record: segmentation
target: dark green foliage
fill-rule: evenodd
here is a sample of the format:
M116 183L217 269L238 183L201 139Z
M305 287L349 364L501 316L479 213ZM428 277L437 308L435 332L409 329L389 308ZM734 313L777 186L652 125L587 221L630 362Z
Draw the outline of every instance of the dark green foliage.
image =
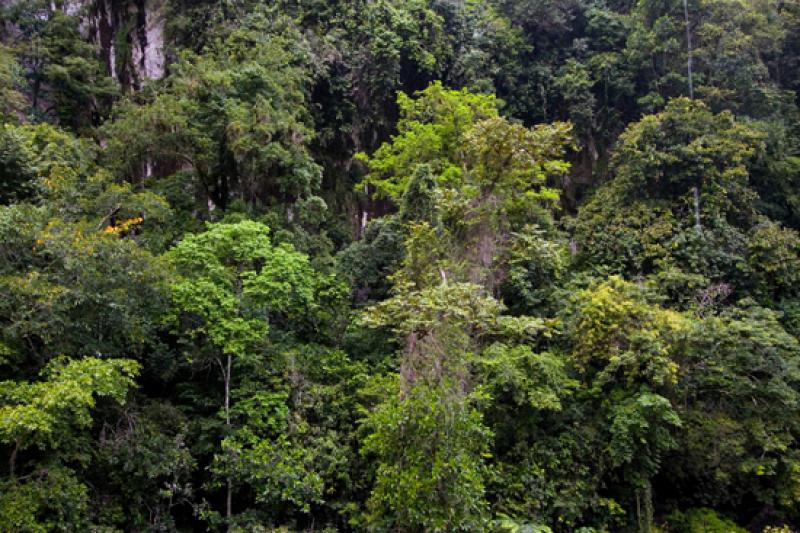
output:
M303 48L293 44L302 37L288 20L269 12L259 11L248 16L243 24L205 54L197 55L187 52L172 67L174 74L161 90L155 89L145 105L138 105L133 99L122 102L116 110L117 119L109 124L106 133L109 137L108 161L121 177L138 178L148 164L191 169L196 198L214 208L226 209L237 198L255 205L290 204L316 191L320 181L320 167L308 156L307 143L313 136L305 109L306 55Z
M0 106L0 116L4 123L16 123L21 117L25 108L25 100L20 91L22 84L22 71L12 50L4 45L0 45L0 99L3 103Z
M667 518L667 531L678 533L709 532L742 533L746 530L737 526L734 522L722 516L707 508L693 508L686 511L687 512L676 511L670 514Z
M364 301L370 299L382 299L386 297L390 286L387 277L396 270L402 257L403 251L403 234L400 223L393 219L382 218L371 222L367 227L362 239L352 244L339 255L338 267L343 277L348 280L354 291L356 301Z
M67 128L83 132L96 125L108 114L112 97L117 93L117 88L107 74L98 57L96 47L82 39L78 18L68 14L60 8L52 9L57 4L35 0L25 0L5 9L12 23L16 24L24 37L19 55L19 62L25 69L28 83L26 92L30 101L29 114L36 118L51 120Z
M727 112L713 114L704 104L683 99L670 101L663 112L645 118L629 127L620 137L620 144L612 161L613 180L601 187L590 201L582 207L575 223L575 239L582 263L633 276L645 276L677 268L680 273L705 276L707 285L738 280L735 289L747 290L749 273L746 265L748 232L764 233L756 227L761 219L755 207L758 197L751 184L749 165L761 148L762 137L758 131L739 123ZM778 253L791 254L791 244L785 240L790 249Z
M17 129L10 125L6 125L0 132L0 185L0 203L6 204L16 200L21 200L32 195L34 187L34 172L32 161L33 157Z
M21 1L0 9L0 531L100 531L695 532L789 533L800 527L800 12L797 1L762 0L253 0ZM143 80L147 64L165 57L163 79Z
M381 530L395 529L475 531L486 529L487 504L484 499L484 467L480 458L488 452L487 442L491 437L490 431L482 424L480 411L470 407L453 407L445 396L447 392L418 387L396 400L397 391L389 390L395 397L384 403L371 415L365 429L372 432L364 444L364 453L374 455L379 465L376 474L378 479L368 502L367 528ZM445 387L454 385L445 383Z
M101 232L57 219L49 219L46 211L21 205L4 207L0 213L4 260L0 286L4 295L0 308L4 328L0 340L15 351L8 360L14 369L26 369L61 354L143 357L146 347L158 342L154 334L165 302L164 289L165 276L162 263L130 239L120 239L115 233ZM97 336L97 329L106 332Z

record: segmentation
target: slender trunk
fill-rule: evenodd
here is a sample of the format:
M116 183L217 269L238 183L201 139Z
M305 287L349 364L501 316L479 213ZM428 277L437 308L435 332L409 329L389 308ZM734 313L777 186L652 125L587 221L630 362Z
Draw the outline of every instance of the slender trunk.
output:
M636 501L637 529L638 533L651 533L653 529L653 512L652 487L649 478L643 486L636 489Z
M32 109L37 109L41 84L38 79L33 83L32 98Z
M228 429L231 427L230 411L230 385L231 377L232 357L229 353L227 356L226 369L224 372L224 388L225 386L224 402L225 422ZM226 481L226 518L228 531L231 530L232 504L232 481L229 475Z
M231 426L230 414L230 384L231 376L232 356L228 353L227 358L226 369L224 373L224 385L225 389L224 398L224 407L226 426L229 427Z
M226 507L226 511L227 531L230 532L231 530L232 503L232 490L231 479L232 478L228 477L227 482Z
M17 455L21 445L21 440L15 440L15 444L10 456L9 461L9 474L11 479L15 479L15 471L16 461Z
M694 204L695 226L696 231L698 236L702 236L702 229L700 216L699 203L699 190L697 186L693 187Z
M641 502L641 494L639 490L636 490L636 505L637 527L638 533L642 533L643 529L642 523Z
M690 99L693 99L693 63L692 48L690 24L688 9L688 0L683 0L684 15L686 31L687 49L687 65L688 81L689 95Z
M652 488L649 478L643 490L644 508L644 533L651 533L653 528L653 505Z

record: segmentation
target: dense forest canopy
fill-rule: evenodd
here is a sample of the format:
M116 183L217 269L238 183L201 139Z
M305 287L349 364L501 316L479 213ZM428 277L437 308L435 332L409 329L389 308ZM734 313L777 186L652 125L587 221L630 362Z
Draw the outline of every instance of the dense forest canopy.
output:
M800 529L800 2L796 0L4 0L0 10L0 532L268 531L789 533Z

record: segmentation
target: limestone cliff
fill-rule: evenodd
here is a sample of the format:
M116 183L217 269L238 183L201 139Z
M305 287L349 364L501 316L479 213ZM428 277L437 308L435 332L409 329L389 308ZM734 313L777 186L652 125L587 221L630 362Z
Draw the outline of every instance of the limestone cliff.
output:
M162 78L165 72L165 0L49 0L49 6L43 6L45 10L59 10L78 18L81 30L87 41L98 45L98 52L107 69L108 74L125 90L139 89L146 80ZM17 33L16 27L0 20L0 24L7 39L13 40ZM22 0L0 0L0 7L11 7Z
M107 67L110 75L125 89L139 89L145 80L162 78L165 70L164 33L164 8L162 0L73 0L86 5L76 7L77 11L82 19L81 28L88 38L99 46L101 56Z

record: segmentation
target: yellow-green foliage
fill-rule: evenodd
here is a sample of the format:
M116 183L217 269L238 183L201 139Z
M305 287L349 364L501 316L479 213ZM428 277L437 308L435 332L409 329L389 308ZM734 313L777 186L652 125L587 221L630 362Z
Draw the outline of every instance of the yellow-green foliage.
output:
M575 299L577 303L574 336L576 340L573 356L576 362L585 373L599 371L596 383L614 385L626 381L629 385L638 382L649 383L656 387L676 384L678 365L676 361L681 339L687 332L687 320L680 314L647 301L646 289L613 276L606 281L579 293Z

